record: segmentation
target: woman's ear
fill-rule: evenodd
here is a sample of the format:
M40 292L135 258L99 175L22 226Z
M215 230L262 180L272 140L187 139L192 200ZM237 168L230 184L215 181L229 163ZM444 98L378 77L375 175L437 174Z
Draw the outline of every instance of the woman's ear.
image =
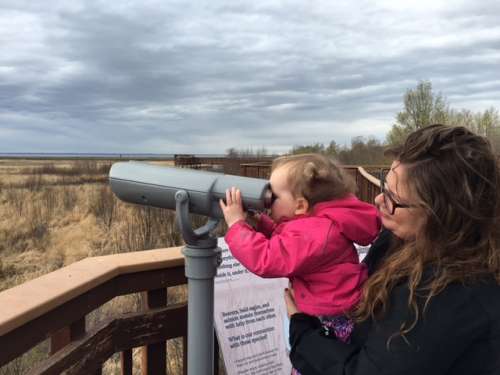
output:
M309 202L304 197L300 197L296 199L296 206L294 214L297 215L302 215L306 214L309 210Z

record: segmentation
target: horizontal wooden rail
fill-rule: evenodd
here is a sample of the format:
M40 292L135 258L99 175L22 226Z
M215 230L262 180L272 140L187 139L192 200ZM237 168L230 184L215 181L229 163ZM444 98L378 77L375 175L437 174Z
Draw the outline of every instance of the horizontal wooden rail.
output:
M358 167L357 169L358 171L361 175L363 177L372 184L379 188L380 188L380 180L376 178L370 174L362 167Z
M27 322L32 320L97 287L121 275L130 275L140 272L172 268L184 265L184 259L180 251L180 247L174 248L134 252L87 258L55 271L0 293L0 305L2 309L0 316L0 337Z
M377 195L380 194L380 180L369 173L362 167L356 167L356 181L358 192L357 192L360 199L373 204ZM372 167L371 171L380 174L380 171L383 171L384 168L379 168L378 170Z
M82 338L73 342L48 359L43 365L29 374L38 375L59 374L65 369L67 374L91 373L97 369L99 363L103 362L114 353L182 336L185 332L185 328L187 324L187 304L178 304L172 306L150 311L146 313L137 313L127 314L117 319L105 321L89 332ZM169 325L165 322L175 323Z

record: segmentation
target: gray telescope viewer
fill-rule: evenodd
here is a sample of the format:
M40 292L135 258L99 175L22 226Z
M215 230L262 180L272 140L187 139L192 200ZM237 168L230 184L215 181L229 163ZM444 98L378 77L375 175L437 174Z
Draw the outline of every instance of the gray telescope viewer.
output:
M225 191L234 186L241 189L244 209L249 210L261 211L271 206L274 197L267 180L229 175L204 171L160 166L137 162L119 162L112 165L109 175L111 189L118 198L126 202L175 210L177 223L186 243L182 251L185 257L185 273L188 280L188 375L213 375L213 351L214 280L220 260L221 249L217 247L217 240L211 233L223 216L218 199L226 199ZM193 230L189 217L189 212L209 217L207 223L199 228Z

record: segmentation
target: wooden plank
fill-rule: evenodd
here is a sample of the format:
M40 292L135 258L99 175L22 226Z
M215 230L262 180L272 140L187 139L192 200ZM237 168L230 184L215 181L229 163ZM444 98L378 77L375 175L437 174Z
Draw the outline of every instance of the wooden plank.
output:
M52 355L65 346L70 343L70 332L69 327L64 327L53 334L50 338L50 352L49 350L50 355Z
M367 172L363 167L358 167L358 171L365 180L370 183L380 188L380 180Z
M143 290L154 289L183 284L186 282L183 265L180 267L133 273L119 276L75 298L7 333L0 336L0 367L22 354L57 331L69 325L116 296L127 294Z
M71 342L81 337L85 334L85 317L83 317L72 323L69 327L65 327L61 329L52 335L51 334L50 349L50 353L51 355L55 353L62 348L67 345Z
M133 353L132 349L128 349L123 351L122 351L120 356L121 366L121 375L132 375L133 373Z
M104 363L108 358L116 352L127 350L137 347L161 342L186 335L187 329L187 304L183 303L153 310L143 313L134 313L124 315L118 319L107 321L90 331L82 338L71 343L48 359L37 369L32 371L30 375L52 375L61 374L64 370L69 375L80 375L93 373L100 368L100 363Z
M141 373L144 375L149 375L166 374L166 342L159 342L143 347L142 350ZM150 309L167 306L167 288L152 290L142 294L143 296L143 307L146 311Z

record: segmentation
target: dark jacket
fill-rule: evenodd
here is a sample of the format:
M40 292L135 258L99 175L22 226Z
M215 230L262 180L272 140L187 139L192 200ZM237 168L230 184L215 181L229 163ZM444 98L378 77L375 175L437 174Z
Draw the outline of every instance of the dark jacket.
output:
M432 298L423 317L419 319L417 324L405 337L395 336L388 345L388 339L397 332L404 321L413 321L413 316L407 304L409 293L407 283L401 283L393 289L390 295L390 304L387 312L381 320L374 322L368 321L356 326L349 344L342 343L333 336L326 336L317 318L300 313L292 316L290 330L290 338L292 349L290 356L293 366L304 375L375 375L380 374L417 375L433 375L437 374L470 375L500 375L500 287L493 279L473 285L450 284L438 295ZM371 272L375 269L389 247L390 233L382 233L367 255L366 262Z

